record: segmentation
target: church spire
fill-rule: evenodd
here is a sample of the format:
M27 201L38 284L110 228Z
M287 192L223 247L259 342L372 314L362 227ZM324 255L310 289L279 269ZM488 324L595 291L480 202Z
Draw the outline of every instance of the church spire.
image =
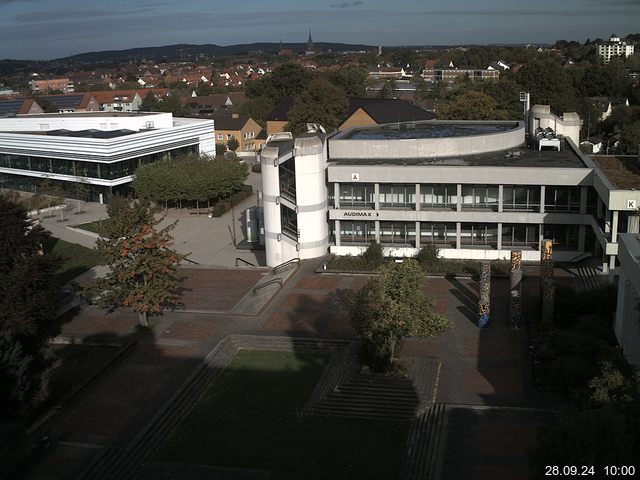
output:
M309 30L309 34L307 44L307 48L305 49L309 52L313 51L314 49L314 43L312 39L311 30Z

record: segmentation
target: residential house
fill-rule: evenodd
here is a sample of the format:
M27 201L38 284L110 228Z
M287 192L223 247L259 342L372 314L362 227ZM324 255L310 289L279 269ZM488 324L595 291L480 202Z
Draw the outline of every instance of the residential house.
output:
M285 97L270 111L266 118L267 128L267 136L273 135L275 133L280 133L285 131L285 128L288 122L288 112L293 105L293 99L289 97Z
M126 112L139 111L142 100L141 96L136 90L117 90L115 91L107 91L91 92L99 105L100 111L113 112Z
M435 118L435 114L416 106L405 100L395 99L365 98L355 97L350 97L348 109L344 120L337 129L341 131L354 127L401 122L408 122L430 120Z
M34 99L22 98L16 99L0 99L0 117L4 117L27 114L35 114L44 113L43 109L40 106Z
M32 91L37 94L43 93L47 93L50 91L60 91L64 93L74 93L74 84L67 78L44 79L35 78L29 81L29 86Z
M226 145L231 138L234 138L240 143L236 153L251 152L257 151L262 143L256 140L256 138L262 129L260 125L250 117L236 114L229 116L213 116L215 128L216 138L216 143Z
M593 121L602 120L606 120L612 113L615 108L619 106L629 106L629 102L627 98L621 97L589 97L590 104L599 111L601 115L599 119L590 119Z
M89 112L95 112L100 111L100 106L91 92L85 93L63 94L50 95L46 95L39 97L55 105L58 109L58 113Z
M230 115L232 107L241 105L246 99L244 92L232 92L224 94L216 94L205 96L183 98L182 102L185 106L188 114L191 115L203 117L221 116L225 114Z
M405 68L401 68L382 66L378 65L377 70L373 70L368 72L369 78L374 79L398 79L405 78L408 76L404 69Z

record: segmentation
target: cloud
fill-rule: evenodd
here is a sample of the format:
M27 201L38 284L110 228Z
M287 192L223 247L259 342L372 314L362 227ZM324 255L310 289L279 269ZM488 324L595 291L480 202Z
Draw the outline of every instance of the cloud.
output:
M504 17L541 16L549 16L550 12L547 9L542 8L538 9L495 9L474 10L470 9L460 10L434 10L413 13L432 16L449 16L453 17L460 16L481 16ZM557 9L552 11L552 15L556 17L581 17L618 15L620 12L612 12L610 9L600 8L577 10L573 9L563 10ZM640 10L625 11L625 16L636 16L640 15Z
M25 2L30 1L36 1L34 0L0 0L0 6L7 5L11 3Z
M640 0L595 0L590 3L597 5L601 5L617 7L640 6Z
M361 6L364 2L360 0L354 0L356 1L347 2L343 2L339 4L333 4L332 3L331 8L337 8L342 9L350 7Z

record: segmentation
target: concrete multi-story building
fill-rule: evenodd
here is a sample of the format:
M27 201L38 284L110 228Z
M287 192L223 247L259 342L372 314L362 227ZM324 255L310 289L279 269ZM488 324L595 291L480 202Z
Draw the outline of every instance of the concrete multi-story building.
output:
M552 239L554 246L554 258L559 261L572 261L591 255L600 260L604 272L616 266L617 233L638 231L636 210L640 197L640 176L635 177L639 190L618 186L607 177L608 169L582 154L576 146L580 122L575 113L552 119L546 107L536 105L529 113L529 122L502 122L424 121L353 128L328 136L321 132L308 133L295 139L280 135L273 136L263 148L261 159L263 179L265 240L268 264L272 266L296 257L311 258L330 252L340 255L358 255L372 242L379 242L390 256L414 256L424 245L436 245L443 257L465 259L508 259L512 249L522 250L525 261L540 261L542 238ZM553 125L564 135L554 134L548 125Z
M479 80L498 80L500 76L500 71L490 66L484 69L476 68L458 68L451 66L444 68L425 68L421 75L424 80L429 83L442 82L451 83L457 80L468 76L472 81Z
M70 80L69 78L58 78L54 79L33 79L29 81L29 86L32 91L37 94L42 93L47 93L51 91L59 91L63 93L71 93L75 92L74 84Z
M616 35L612 34L608 42L597 45L598 55L603 58L603 63L609 63L612 57L627 57L634 54L634 45L623 41Z
M638 263L640 256L640 236L636 234L625 233L620 235L618 256L620 267L618 271L619 276L618 285L618 296L614 329L615 335L629 362L635 366L640 368L640 267Z
M105 202L115 193L126 193L136 168L140 165L150 163L164 158L190 153L215 154L215 140L214 123L210 120L182 118L175 118L169 113L95 113L39 114L0 119L0 187L35 192L43 181L55 183L73 197L73 185L81 181L89 187L91 200Z

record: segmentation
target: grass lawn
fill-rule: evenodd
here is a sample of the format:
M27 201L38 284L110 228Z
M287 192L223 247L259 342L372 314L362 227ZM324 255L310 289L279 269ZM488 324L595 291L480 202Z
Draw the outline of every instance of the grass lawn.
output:
M103 220L99 220L82 224L72 226L75 228L81 229L95 233L98 233L101 224L104 226L106 226L110 220L109 219L105 219Z
M88 270L97 264L98 260L98 256L95 250L90 249L80 245L67 242L58 238L50 237L43 246L45 253L49 253L60 256L63 260L63 262L55 277L55 282L61 287L74 278Z
M205 392L192 411L170 436L157 453L154 461L168 461L271 471L274 479L386 479L398 477L409 426L408 422L300 415L328 360L327 356L286 352L270 352L241 350L236 356L229 367Z

